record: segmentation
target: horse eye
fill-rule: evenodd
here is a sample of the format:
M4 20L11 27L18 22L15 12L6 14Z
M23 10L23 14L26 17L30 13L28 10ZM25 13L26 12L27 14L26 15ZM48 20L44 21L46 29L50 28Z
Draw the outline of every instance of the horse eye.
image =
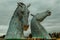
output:
M25 5L23 3L20 4Z
M24 11L21 11L22 14L24 14Z
M52 12L47 12L50 13Z

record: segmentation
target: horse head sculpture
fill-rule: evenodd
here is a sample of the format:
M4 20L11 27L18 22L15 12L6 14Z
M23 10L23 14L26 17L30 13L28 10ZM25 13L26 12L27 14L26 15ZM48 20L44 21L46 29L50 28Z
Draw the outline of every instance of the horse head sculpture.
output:
M21 38L23 34L23 30L24 26L28 26L28 22L29 12L28 7L30 6L26 6L24 3L20 2L18 3L16 4L18 4L16 9L10 21L9 26L5 39L20 39Z
M45 29L40 23L41 22L46 18L46 17L51 15L51 11L48 10L40 13L38 13L35 15L31 14L33 17L31 21L31 29L32 37L38 38L42 38L51 39L51 38Z
M46 11L39 13L38 13L35 15L31 14L35 19L36 17L36 20L41 22L41 20L42 22L45 17L46 19L46 17L51 15L51 11L50 10L46 10Z

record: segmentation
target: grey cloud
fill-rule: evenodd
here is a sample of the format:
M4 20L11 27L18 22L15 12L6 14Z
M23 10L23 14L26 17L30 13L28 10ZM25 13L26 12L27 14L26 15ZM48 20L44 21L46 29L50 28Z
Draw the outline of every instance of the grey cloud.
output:
M8 25L8 24L13 13L17 5L15 4L17 4L16 1L17 0L11 1L13 0L8 1L10 0L6 0L4 1L2 0L0 4L1 4L0 9L0 23L1 21L0 25L4 25L2 24L7 25Z

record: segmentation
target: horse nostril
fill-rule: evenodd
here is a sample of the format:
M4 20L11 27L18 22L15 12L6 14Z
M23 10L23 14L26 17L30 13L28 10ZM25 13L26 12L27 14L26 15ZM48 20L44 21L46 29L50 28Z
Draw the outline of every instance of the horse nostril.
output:
M24 25L23 27L23 31L24 29L26 32L29 27L29 25Z
M52 12L47 12L50 13Z
M52 15L51 14L51 12L48 12L48 16Z

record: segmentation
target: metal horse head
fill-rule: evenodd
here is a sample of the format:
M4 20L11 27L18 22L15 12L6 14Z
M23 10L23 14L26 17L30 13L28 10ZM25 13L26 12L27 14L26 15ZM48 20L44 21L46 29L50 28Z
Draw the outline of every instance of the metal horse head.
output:
M37 15L30 14L36 19L38 20L36 21L41 21L39 22L43 21L44 17L45 19L46 17L51 15L51 11L49 10L39 13L35 14Z
M51 39L51 38L47 32L41 24L40 24L46 17L51 15L51 12L48 10L40 13L38 13L35 15L31 14L33 17L31 21L31 30L32 36L38 38L42 38Z
M26 6L24 3L20 2L19 1L18 6L20 11L17 12L20 12L21 20L23 27L28 26L28 22L29 12L28 8L30 5L30 4Z
M30 6L26 6L24 3L20 2L19 2L17 7L11 19L9 24L9 28L6 35L5 39L9 38L14 39L15 38L20 39L21 38L23 34L23 30L22 30L25 25L28 26L28 20L29 12L28 7Z

